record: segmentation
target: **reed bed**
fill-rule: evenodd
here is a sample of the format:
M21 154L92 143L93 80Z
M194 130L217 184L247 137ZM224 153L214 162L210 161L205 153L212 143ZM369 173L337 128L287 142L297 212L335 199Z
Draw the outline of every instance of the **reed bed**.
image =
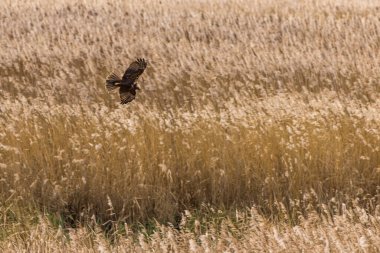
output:
M145 230L135 233L126 225L122 226L123 232L115 234L112 241L105 237L100 227L95 224L90 228L81 228L64 230L52 227L49 221L40 217L40 222L22 233L15 233L5 241L0 241L0 249L18 252L42 252L46 251L53 252L300 252L304 251L311 252L377 252L380 247L380 229L378 216L367 215L366 211L357 207L352 211L345 210L342 215L329 217L322 219L315 213L309 213L309 218L294 226L283 224L273 224L258 214L255 209L248 210L247 215L238 217L238 222L227 219L220 220L218 227L213 223L202 222L197 220L188 212L184 215L181 230L168 226L156 224L156 231L148 236ZM190 222L193 229L187 228Z
M165 0L132 2L118 1L82 1L62 0L52 3L46 0L27 2L19 0L0 2L0 189L1 247L10 251L44 251L62 245L57 251L129 251L247 251L358 251L370 252L379 250L380 170L380 36L379 3L375 1L242 1L200 1L186 2ZM105 76L112 71L121 74L130 62L138 57L145 57L150 62L140 81L141 90L135 101L125 106L118 104L117 94L107 94L104 85Z

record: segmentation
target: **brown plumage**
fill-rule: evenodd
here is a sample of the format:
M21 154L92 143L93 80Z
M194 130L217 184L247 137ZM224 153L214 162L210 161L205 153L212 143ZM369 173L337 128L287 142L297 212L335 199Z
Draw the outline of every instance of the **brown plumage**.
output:
M119 87L119 92L120 96L121 104L125 104L130 102L134 100L136 95L136 90L141 90L135 82L144 71L148 63L142 58L138 58L136 61L132 62L123 75L122 79L118 78L120 77L114 73L112 73L106 77L106 88L108 91L112 91Z

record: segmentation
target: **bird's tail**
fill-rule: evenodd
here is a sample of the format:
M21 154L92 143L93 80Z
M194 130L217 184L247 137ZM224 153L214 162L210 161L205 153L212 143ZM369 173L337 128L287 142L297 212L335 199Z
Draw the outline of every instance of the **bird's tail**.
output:
M112 91L118 87L120 86L118 85L117 84L121 82L121 80L118 75L114 74L116 73L112 73L108 75L106 79L106 88L108 91Z

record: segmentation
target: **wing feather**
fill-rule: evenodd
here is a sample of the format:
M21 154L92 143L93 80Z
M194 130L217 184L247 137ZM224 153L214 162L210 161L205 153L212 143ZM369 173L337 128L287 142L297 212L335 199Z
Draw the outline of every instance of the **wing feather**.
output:
M125 72L122 78L122 82L130 84L134 83L144 71L147 65L147 64L145 60L146 59L140 58L133 62L132 62Z
M131 90L127 87L123 86L121 86L119 90L120 100L121 100L121 104L126 104L134 100L135 98L136 92L135 90Z

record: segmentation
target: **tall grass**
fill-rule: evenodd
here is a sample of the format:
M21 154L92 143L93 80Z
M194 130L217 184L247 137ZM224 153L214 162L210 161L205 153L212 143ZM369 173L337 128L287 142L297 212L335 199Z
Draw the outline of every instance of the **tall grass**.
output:
M379 165L379 118L374 112L380 110L378 105L367 109L344 106L345 111L326 102L318 101L313 107L313 100L306 104L283 97L277 97L257 104L267 113L263 115L254 115L250 112L241 112L237 107L213 117L209 111L201 111L196 115L178 112L174 114L165 112L153 113L141 108L138 115L133 112L126 112L124 108L112 109L106 107L79 105L61 106L55 109L39 103L27 106L14 102L2 108L7 120L3 125L2 152L4 158L2 191L5 199L13 191L30 200L35 200L42 206L55 211L65 211L77 214L89 208L99 216L106 214L108 198L112 201L117 214L134 221L153 217L163 220L172 220L180 211L198 207L203 203L210 203L220 208L234 208L254 204L260 206L265 213L272 213L276 202L287 202L295 199L304 201L305 195L312 189L316 191L317 201L325 203L334 197L345 203L355 196L360 188L363 196L375 196L380 178ZM283 115L278 114L276 109L269 107L279 102ZM293 105L304 113L293 111ZM298 208L305 209L307 201ZM259 110L253 106L249 111Z
M174 233L172 229L153 224L170 222L178 229L186 209L198 216L212 219L216 214L209 210L221 210L223 223L231 220L249 231L250 221L240 224L234 217L236 211L254 207L270 228L285 226L284 234L298 233L289 226L309 222L314 213L339 219L348 210L359 210L378 220L380 180L380 56L380 23L378 16L380 4L370 1L267 1L196 1L191 3L170 1L87 1L80 3L68 0L54 2L42 0L26 3L22 1L1 1L0 6L0 90L0 200L3 204L0 214L5 228L0 236L11 240L11 234L26 233L31 240L47 219L56 227L83 227L93 222L113 231L116 227L106 224L143 224ZM137 57L147 57L149 64L139 83L142 89L133 103L123 106L119 105L117 95L108 94L104 87L104 77L113 70L120 73ZM330 231L332 224L319 220L309 231ZM343 228L352 231L355 221L342 218ZM360 232L378 231L378 223L374 223ZM175 238L179 240L199 240L185 234ZM13 249L27 250L37 244ZM50 236L53 230L40 236ZM275 234L264 236L276 239Z
M75 229L70 229L54 228L48 220L41 218L41 222L23 233L15 233L5 241L0 241L0 248L16 252L42 252L46 251L57 252L270 252L357 252L377 252L380 247L380 229L378 216L367 215L365 210L358 208L351 211L345 210L342 215L321 219L316 213L309 213L310 217L296 226L290 226L286 224L274 224L266 220L253 209L249 210L248 215L240 215L238 223L227 219L220 220L220 224L199 222L189 212L183 219L181 230L158 224L156 230L148 237L146 229L135 233L126 225L120 228L123 232L114 234L112 242L106 237L99 227L94 224L92 229L83 227ZM189 229L190 224L195 229Z

